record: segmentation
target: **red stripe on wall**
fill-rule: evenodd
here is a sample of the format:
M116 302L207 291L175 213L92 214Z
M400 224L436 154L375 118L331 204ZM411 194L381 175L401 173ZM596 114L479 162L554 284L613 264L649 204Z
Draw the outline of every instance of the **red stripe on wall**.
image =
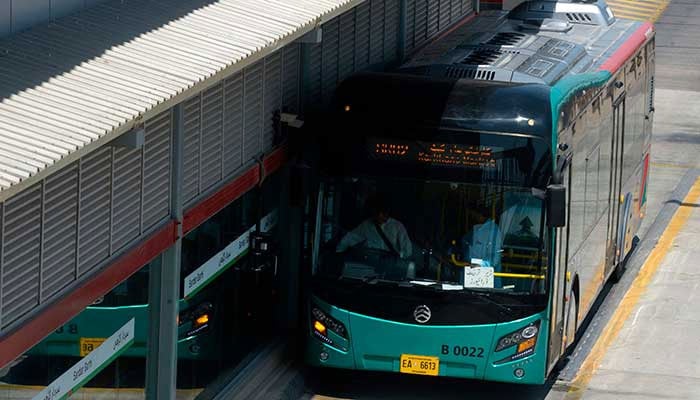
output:
M83 285L62 299L52 304L20 328L4 336L0 341L0 367L7 365L35 345L60 326L77 315L90 305L100 296L111 290L169 247L176 239L176 223L172 220L162 229L148 238L135 249L126 254L113 263Z
M286 146L283 146L272 152L263 160L264 172L265 176L261 177L263 179L268 175L272 174L282 166L284 165L287 160L287 156L288 152Z
M93 303L98 297L107 293L173 244L177 238L176 221L171 221L164 228L148 237L135 248L101 271L82 286L44 309L20 328L0 338L0 368L4 367L35 345L56 329L67 322ZM184 216L183 231L187 232L206 220L259 183L260 179L260 167L255 165L220 190L189 210ZM287 158L286 147L280 147L262 160L267 175L283 166Z
M232 202L256 186L261 181L260 166L255 165L217 192L213 194L200 203L185 211L183 221L183 234L188 233ZM287 148L284 146L273 151L263 159L263 167L266 175L271 174L283 165L287 158Z
M599 70L605 70L613 74L618 71L623 64L642 46L654 31L654 27L650 22L645 22L635 31L621 47L600 66Z
M231 202L235 200L253 188L259 182L260 176L259 165L254 165L233 181L225 186L219 191L213 194L200 203L191 208L184 213L183 224L183 234L186 234L204 222L210 217L218 212Z

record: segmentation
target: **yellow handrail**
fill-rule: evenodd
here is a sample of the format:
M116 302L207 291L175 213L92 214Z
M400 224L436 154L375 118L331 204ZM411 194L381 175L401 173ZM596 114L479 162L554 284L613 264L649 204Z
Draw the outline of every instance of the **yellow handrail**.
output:
M514 278L525 279L536 279L541 280L545 279L545 275L526 274L510 273L495 272L493 276L500 277ZM455 266L464 267L472 267L469 263L457 260L455 254L451 254L450 260Z
M510 273L506 273L496 272L495 271L494 276L499 277L513 278L526 279L536 279L541 280L545 279L545 275L524 274Z

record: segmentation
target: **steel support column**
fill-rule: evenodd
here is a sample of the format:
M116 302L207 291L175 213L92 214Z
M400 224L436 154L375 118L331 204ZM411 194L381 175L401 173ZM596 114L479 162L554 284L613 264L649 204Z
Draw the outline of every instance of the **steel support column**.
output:
M147 399L168 400L174 400L176 396L177 357L177 316L179 311L181 248L183 209L182 192L183 146L183 127L182 104L178 104L173 109L171 180L171 217L177 221L177 240L170 248L163 253L160 263L154 263L150 270L149 285L149 313L150 325L148 346L147 363L146 391Z

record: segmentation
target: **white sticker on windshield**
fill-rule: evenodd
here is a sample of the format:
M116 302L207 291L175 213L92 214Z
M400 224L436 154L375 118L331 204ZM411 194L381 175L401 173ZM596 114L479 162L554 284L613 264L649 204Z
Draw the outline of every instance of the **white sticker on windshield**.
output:
M464 270L464 288L494 288L494 267L471 267L473 268L465 267Z

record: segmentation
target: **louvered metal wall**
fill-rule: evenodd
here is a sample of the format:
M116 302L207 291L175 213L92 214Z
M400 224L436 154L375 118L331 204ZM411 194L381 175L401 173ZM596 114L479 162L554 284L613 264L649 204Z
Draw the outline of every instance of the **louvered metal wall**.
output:
M2 268L2 304L0 308L3 327L25 314L38 305L40 292L40 258L42 203L42 184L35 185L11 198L4 205Z
M354 72L371 67L380 68L385 65L397 62L399 53L400 0L370 0L322 25L322 43L308 45L308 61L305 72L305 103L312 108L326 104L330 99L338 83Z
M139 237L167 221L170 212L172 113L167 111L145 122L145 145L138 149L107 146L95 151L8 200L0 206L0 328L4 329L43 302L49 301L63 289L136 241Z
M67 168L47 178L44 183L43 235L42 240L44 244L41 253L42 260L41 289L41 299L45 299L50 297L75 279L77 263L78 194L79 163L73 163Z
M406 0L406 36L404 44L405 50L407 54L426 43L440 32L444 30L462 18L473 12L473 4L472 0Z
M286 111L291 112L298 111L300 68L300 49L298 44L291 44L244 69L224 81L185 101L183 105L184 131L184 197L185 207L191 206L208 194L215 191L244 166L248 165L273 147L275 134L273 118L276 112Z

